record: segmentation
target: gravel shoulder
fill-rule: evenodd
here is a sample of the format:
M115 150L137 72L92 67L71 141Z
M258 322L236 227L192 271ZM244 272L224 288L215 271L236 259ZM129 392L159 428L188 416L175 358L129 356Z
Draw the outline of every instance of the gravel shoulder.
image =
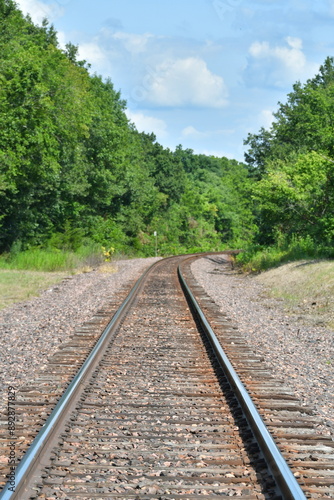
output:
M39 296L27 301L17 303L0 311L0 392L1 396L0 401L7 396L7 387L11 385L17 390L28 380L34 377L37 372L45 368L48 358L53 355L61 343L66 342L77 327L92 318L95 312L103 307L104 303L117 302L117 293L126 285L137 280L145 269L158 259L153 257L146 259L120 260L91 272L74 275L70 275L59 283L50 287Z
M241 275L231 269L231 265L226 261L227 257L222 255L199 259L192 264L192 271L196 279L209 295L245 337L245 341L259 354L263 356L265 365L278 377L295 390L296 394L304 404L313 408L323 421L321 432L334 435L334 398L333 394L334 380L334 331L316 325L308 320L307 316L303 317L287 313L280 300L268 297L267 288L252 276Z

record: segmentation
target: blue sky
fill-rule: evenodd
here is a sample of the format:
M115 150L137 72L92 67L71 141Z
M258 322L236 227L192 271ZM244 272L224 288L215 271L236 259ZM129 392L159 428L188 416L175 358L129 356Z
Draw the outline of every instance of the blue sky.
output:
M249 132L257 133L261 126L269 127L279 101L283 102L297 80L304 82L315 75L327 56L334 56L334 0L160 0L15 0L22 11L30 14L34 22L40 23L45 16L55 25L62 48L68 40L79 46L80 57L91 64L91 71L110 78L127 102L127 114L139 131L154 132L161 144L174 150L178 143L197 152L243 160L244 149L243 142Z

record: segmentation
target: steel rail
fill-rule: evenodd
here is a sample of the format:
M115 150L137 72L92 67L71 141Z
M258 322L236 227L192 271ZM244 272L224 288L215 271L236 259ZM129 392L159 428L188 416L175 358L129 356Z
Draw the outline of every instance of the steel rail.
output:
M6 484L0 494L0 500L12 500L17 499L21 500L27 492L25 489L33 476L32 470L34 466L40 458L45 448L49 443L56 429L60 422L67 418L70 406L75 399L77 394L88 375L96 365L102 356L106 345L111 340L111 336L117 327L122 318L123 314L129 309L139 288L150 271L158 263L153 263L137 281L117 311L77 373L74 377L54 408L42 428L34 439L17 467L15 471L15 483L14 492L10 479Z
M268 465L275 479L284 500L307 500L305 495L269 432L252 400L224 351L192 292L186 282L181 270L181 266L178 266L178 273L180 282L184 292L188 298L191 306L213 349L214 353L237 397L239 403L244 413Z
M43 427L39 432L28 449L15 471L15 491L11 491L10 481L5 485L0 495L0 500L10 500L26 498L27 488L32 478L34 465L41 461L42 454L49 445L56 430L59 421L66 421L71 407L78 394L81 387L102 356L104 348L110 340L111 336L121 321L123 315L129 308L149 272L158 262L147 269L131 290L129 294L117 311L83 364L67 388L48 418ZM306 500L305 496L269 433L247 392L223 350L191 291L186 283L179 266L178 271L180 281L183 289L196 310L196 314L211 343L216 355L238 396L239 402L244 408L247 418L258 440L260 447L282 493L284 500Z

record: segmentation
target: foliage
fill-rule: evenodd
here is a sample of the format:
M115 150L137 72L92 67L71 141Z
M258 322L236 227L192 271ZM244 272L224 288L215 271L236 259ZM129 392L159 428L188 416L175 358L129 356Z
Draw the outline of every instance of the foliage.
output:
M1 233L0 246L5 249L18 239L25 243L29 242L40 243L56 228L58 222L64 222L64 214L67 210L71 216L73 212L73 195L84 192L86 185L83 166L83 155L82 140L87 136L90 119L89 78L87 71L74 66L62 52L56 47L57 41L52 27L48 28L46 23L40 28L33 25L29 18L24 19L18 10L12 8L12 2L4 1L2 5L11 6L6 18L2 20L3 28L0 38L1 59L0 64L0 125L2 132L0 139L0 176L2 183L0 202L1 218Z
M294 237L289 241L283 241L272 246L264 246L256 245L249 247L246 251L239 254L236 259L238 264L244 271L254 273L261 272L288 262L305 259L317 259L334 258L334 251L332 247L323 245L316 244L308 235L304 238L300 237Z
M334 101L334 57L328 57L320 68L318 73L313 79L309 79L304 85L297 81L293 86L293 91L287 95L287 103L278 103L278 110L274 115L275 120L269 130L261 128L258 134L249 134L245 142L249 147L245 157L250 173L258 179L266 173L268 161L280 160L285 161L293 154L301 154L316 151L332 158L334 154L334 123L333 119Z
M298 81L293 87L293 91L288 95L286 104L279 103L278 111L274 114L275 120L270 130L261 129L259 134L250 134L245 142L249 147L246 157L250 178L255 180L252 187L253 212L259 231L255 241L262 245L277 245L282 237L293 245L295 238L303 240L311 239L318 248L329 247L334 243L334 117L334 58L327 58L316 76L303 85Z
M334 58L327 58L316 76L303 84L296 82L285 103L279 103L272 126L247 137L246 163L198 154L180 145L173 151L160 145L153 134L139 133L125 116L126 103L110 81L89 73L89 63L77 60L78 48L69 42L64 50L59 49L56 30L45 21L39 26L34 25L29 17L24 17L13 0L0 0L0 205L0 249L3 265L35 266L44 251L47 260L53 252L56 260L84 253L102 256L104 246L108 259L113 253L143 256L155 255L156 243L160 255L232 248L251 248L238 258L258 269L297 255L330 254L334 239Z
M289 161L284 162L280 160L267 163L268 173L253 187L253 197L260 212L261 221L260 226L266 228L265 241L275 241L280 233L287 235L309 235L319 243L323 241L330 243L333 239L334 234L333 203L333 184L334 162L315 152L311 152L290 157Z
M218 250L225 245L240 245L252 240L255 229L250 203L248 171L244 164L231 160L194 154L193 150L183 150L181 145L172 151L160 145L153 134L139 133L125 115L125 103L110 81L89 73L89 63L77 60L78 48L69 42L64 50L59 49L56 30L45 20L41 26L35 26L29 17L24 17L12 0L0 0L0 125L2 132L0 139L0 252L10 252L11 263L20 253L27 263L37 247L46 253L54 251L58 260L60 252L73 254L92 241L99 247L114 248L115 252L146 256L155 254L155 230L158 234L158 250L161 255L197 250Z

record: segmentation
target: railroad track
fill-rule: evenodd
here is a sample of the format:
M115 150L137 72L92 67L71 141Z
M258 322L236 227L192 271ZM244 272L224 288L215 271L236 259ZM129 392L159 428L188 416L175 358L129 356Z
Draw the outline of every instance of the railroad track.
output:
M28 448L27 454L4 487L0 498L76 499L210 499L226 496L240 496L245 499L308 498L334 498L334 446L331 440L315 434L312 410L301 406L289 389L273 379L263 367L260 359L245 346L237 331L218 311L192 277L190 268L191 258L168 258L154 265L124 302L123 310L118 310L100 338L101 331L114 311L109 308L99 312L91 322L78 329L69 343L51 359L47 373L28 383L16 396L15 450L19 459ZM201 312L190 314L190 294L194 294L208 320L228 355L228 359L215 340L209 340L204 330L206 321ZM8 435L8 419L4 418L0 423L1 456L10 456L10 446L13 441ZM226 371L231 360L239 374L242 384ZM242 386L247 387L262 418L258 416ZM5 466L3 470L4 477L11 471ZM186 301L179 279L188 296ZM59 398L67 384L65 396ZM85 359L78 375L74 375ZM178 278L177 265L181 264ZM39 431L32 445L28 446Z

